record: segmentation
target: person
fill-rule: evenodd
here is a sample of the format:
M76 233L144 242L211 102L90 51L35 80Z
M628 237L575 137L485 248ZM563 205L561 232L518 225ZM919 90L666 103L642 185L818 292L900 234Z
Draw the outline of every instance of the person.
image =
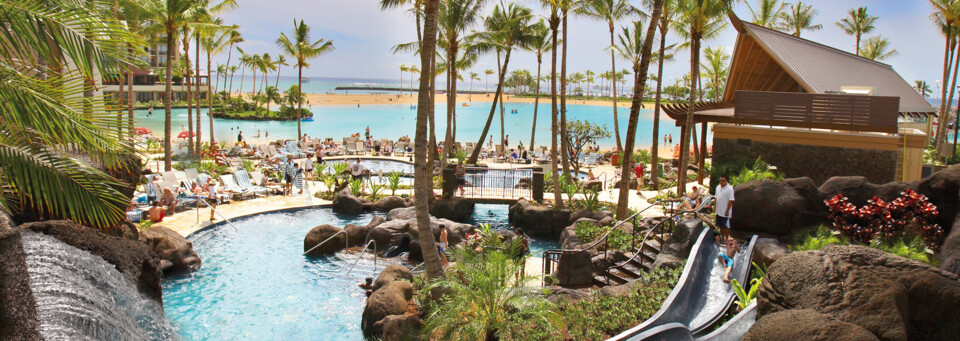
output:
M294 163L294 169L293 174L294 184L299 190L299 194L303 194L303 184L304 170L299 167L301 166L297 163Z
M265 138L268 137L269 137L269 132L267 131L265 131Z
M716 224L720 232L722 240L725 241L729 240L730 236L730 220L732 217L732 209L735 199L733 186L729 185L728 182L727 177L721 176L719 180L719 184L716 188Z
M208 182L207 189L208 194L207 199L208 197L208 203L211 207L210 214L210 221L215 221L215 210L217 206L218 202L217 194L218 192L217 183L215 179L211 178Z
M442 227L441 230L440 237L437 244L439 255L441 259L442 264L444 267L448 265L448 260L445 254L445 250L447 249L448 245L448 233L446 227Z
M292 158L288 158L284 164L283 171L285 184L284 185L284 195L292 194L292 187L296 170L293 163Z
M490 135L489 142L489 148L493 149L493 137L494 136Z
M366 139L370 139L371 134L370 133L370 127L368 126L366 126L365 131L365 137Z
M457 183L459 191L461 196L464 196L465 190L464 191L465 179L465 167L462 161L458 161L458 164L455 170L457 179Z
M168 207L167 211L169 215L174 215L174 209L177 203L176 197L172 191L169 187L164 187L163 192L159 201L162 206L166 206Z
M739 252L739 247L736 241L732 239L727 240L725 243L719 241L720 236L719 235L717 240L719 244L724 244L725 248L724 252L719 254L719 259L724 266L725 270L723 277L723 282L730 282L729 276L733 269L734 263L733 257L735 257L736 253Z
M260 138L261 134L261 130L259 128L257 132L257 134L253 137L258 138Z
M693 186L691 191L685 196L683 200L682 205L684 211L692 211L698 207L699 203L699 194L697 186Z
M367 290L371 290L373 287L373 278L371 277L365 277L365 282L361 282L358 286L362 289Z
M635 164L634 171L635 174L637 178L637 195L641 195L642 183L643 185L644 179L644 165L641 161L641 163Z
M672 134L673 133L669 134L668 139L669 140L669 144L672 144Z
M153 109L152 105L151 107L148 108L148 112L147 117L152 117Z
M590 181L595 180L597 179L595 175L592 170L593 169L589 169L587 175Z
M162 207L160 201L155 201L153 206L149 210L149 216L151 221L155 223L162 222L165 216L165 211Z
M350 169L350 173L352 177L352 179L361 179L363 175L364 169L363 165L361 165L361 160L362 159L358 158L355 164L351 165Z
M508 145L509 147L509 135L505 135L504 140L504 147L505 149Z
M322 153L318 152L316 154L316 164L323 164L324 161L323 160Z
M522 141L523 140L519 141L518 146L518 150L524 150L524 146Z
M242 143L243 141L243 135L242 131L239 131L238 135L237 139L238 137L238 143Z
M307 179L312 179L312 175L314 167L312 156L308 154L307 157L304 162L304 172Z

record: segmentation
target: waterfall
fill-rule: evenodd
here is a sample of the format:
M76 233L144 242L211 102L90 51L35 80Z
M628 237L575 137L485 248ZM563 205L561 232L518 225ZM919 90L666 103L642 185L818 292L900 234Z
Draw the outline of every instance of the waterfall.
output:
M177 333L164 316L161 305L139 293L135 286L111 264L97 256L74 247L47 235L25 230L22 234L22 246L25 253L29 284L32 290L40 323L40 334L49 340L165 340L178 339Z

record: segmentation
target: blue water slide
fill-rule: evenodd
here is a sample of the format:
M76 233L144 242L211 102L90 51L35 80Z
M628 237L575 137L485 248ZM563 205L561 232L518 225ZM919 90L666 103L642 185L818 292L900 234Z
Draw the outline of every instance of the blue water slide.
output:
M721 280L725 269L718 259L722 251L715 241L716 232L710 229L704 229L692 249L678 282L657 313L639 325L617 335L609 340L654 340L693 339L693 336L702 335L719 320L733 303L735 294L730 284ZM729 277L745 284L748 280L753 250L757 237L753 236L734 258L735 264ZM689 338L676 336L684 333L677 324L685 328Z

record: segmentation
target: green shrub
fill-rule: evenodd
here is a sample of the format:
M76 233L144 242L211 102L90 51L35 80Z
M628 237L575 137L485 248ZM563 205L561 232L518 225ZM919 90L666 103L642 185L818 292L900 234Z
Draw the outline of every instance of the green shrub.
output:
M734 290L737 297L736 302L741 310L744 309L756 300L757 295L760 284L762 282L762 278L756 279L757 278L750 280L750 285L749 290L745 290L736 279L731 279L731 285Z
M372 201L376 201L380 199L382 196L383 189L386 187L384 184L374 182L375 181L369 181L370 197Z
M588 245L596 241L609 231L611 227L605 226L597 226L596 224L586 221L582 221L577 223L575 230L578 238L583 245ZM620 229L616 229L608 235L606 245L609 250L614 250L629 251L633 250L633 245L634 239L632 235ZM603 243L599 246L603 248Z
M396 195L396 190L400 189L401 183L401 178L403 173L400 171L393 171L386 175L388 187L391 191L391 195Z
M729 179L731 184L741 184L756 180L769 179L775 181L779 181L783 179L783 174L773 170L770 165L762 161L762 159L758 157L751 167L745 167L736 175Z
M919 236L905 242L905 238L899 238L894 241L890 241L888 240L882 241L878 238L874 239L870 244L870 247L900 256L906 258L923 262L928 264L937 265L929 255L923 239Z
M848 243L840 235L836 234L829 228L825 225L820 225L818 228L811 230L804 234L801 234L796 243L793 250L797 251L818 250L828 245L843 245Z
M364 184L362 179L356 179L354 180L349 182L349 187L350 193L354 196L358 197L358 198L362 196L364 188Z

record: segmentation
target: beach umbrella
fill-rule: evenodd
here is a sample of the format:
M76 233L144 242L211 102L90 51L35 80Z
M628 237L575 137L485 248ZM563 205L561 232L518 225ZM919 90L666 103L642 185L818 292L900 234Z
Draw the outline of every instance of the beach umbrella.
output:
M177 137L181 139L190 137L194 137L197 135L194 133L186 131L181 131L183 132L179 133Z
M149 129L145 127L136 127L132 130L136 133L140 135L147 135L152 133L153 132Z

